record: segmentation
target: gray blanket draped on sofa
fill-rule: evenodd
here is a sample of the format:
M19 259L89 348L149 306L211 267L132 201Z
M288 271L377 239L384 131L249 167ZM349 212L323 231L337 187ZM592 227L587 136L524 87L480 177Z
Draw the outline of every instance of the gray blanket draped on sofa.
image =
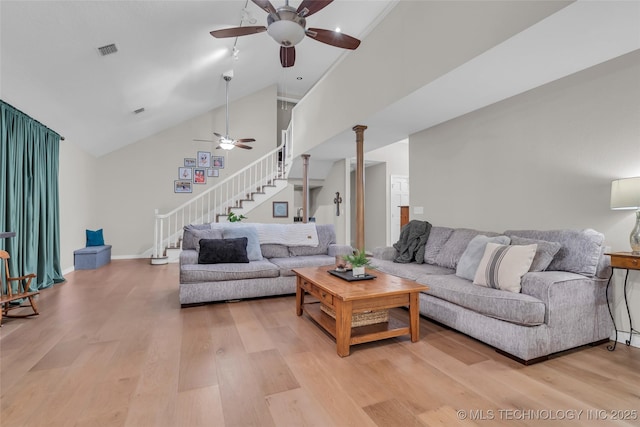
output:
M429 222L416 220L412 220L402 228L398 242L392 245L397 250L398 254L395 258L393 262L402 263L410 263L414 261L421 265L424 261L425 246L432 226Z

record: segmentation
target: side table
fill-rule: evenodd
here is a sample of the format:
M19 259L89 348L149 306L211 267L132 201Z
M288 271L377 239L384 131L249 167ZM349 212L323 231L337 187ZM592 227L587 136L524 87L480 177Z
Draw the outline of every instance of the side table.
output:
M625 341L626 345L630 346L632 338L634 334L640 334L640 331L635 330L633 327L632 319L628 303L627 294L627 287L629 271L632 270L640 270L640 254L635 254L631 252L617 252L604 254L610 256L612 271L607 283L606 292L607 305L615 330L615 340L613 344L606 347L610 351L614 351L617 344L618 332L609 301L609 295L608 291L614 272L616 268L626 270L623 292L624 292L624 300L630 324L629 335L629 339Z

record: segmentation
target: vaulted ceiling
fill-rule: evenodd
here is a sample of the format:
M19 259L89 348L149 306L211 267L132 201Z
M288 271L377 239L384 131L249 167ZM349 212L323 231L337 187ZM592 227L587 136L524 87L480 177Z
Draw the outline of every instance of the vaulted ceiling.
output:
M279 95L287 99L300 99L329 70L350 52L306 38L297 46L296 66L284 69L280 66L278 45L265 33L226 39L214 39L208 31L241 25L266 25L266 13L251 1L15 1L1 0L0 8L0 97L53 129L96 156L105 154L224 104L225 96L222 73L234 69L231 101L277 83ZM410 134L542 85L640 48L640 1L579 0L446 74L421 89L370 117L368 121L367 144L372 148L405 138ZM398 1L375 1L335 0L332 4L307 19L308 26L332 29L339 27L346 33L364 40ZM316 160L349 157L352 153L353 132L348 131L333 138L310 153ZM101 57L97 48L111 43L117 45L118 53ZM232 53L234 45L239 52L235 60ZM282 5L283 1L272 0L275 7ZM295 8L301 2L291 0Z
M282 69L279 58L279 46L265 33L235 38L217 39L210 36L209 31L230 27L267 24L267 13L249 0L221 1L19 1L1 0L0 5L0 98L43 123L92 154L100 156L224 104L225 100L225 84L221 75L231 69L235 73L229 90L231 102L275 83L282 98L299 100L342 55L348 55L350 51L337 48L306 38L297 45L297 59L294 67ZM333 30L338 26L346 34L362 39L395 2L389 1L367 1L337 0L307 19L307 26ZM117 49L115 54L101 56L97 48L114 43ZM284 0L272 0L275 7L284 6ZM233 46L238 50L237 59L233 57ZM296 0L290 5L296 8L300 1ZM144 112L135 114L142 107Z

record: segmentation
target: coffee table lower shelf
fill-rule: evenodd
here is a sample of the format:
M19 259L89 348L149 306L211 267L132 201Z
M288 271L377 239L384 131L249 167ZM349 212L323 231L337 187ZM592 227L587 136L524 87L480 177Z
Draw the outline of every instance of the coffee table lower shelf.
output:
M406 323L389 315L389 322L383 322L369 325L354 327L351 328L351 336L349 341L349 345L359 344L369 342L410 334L410 328ZM336 320L322 311L320 302L303 303L303 312L305 313L321 327L332 336L336 339Z

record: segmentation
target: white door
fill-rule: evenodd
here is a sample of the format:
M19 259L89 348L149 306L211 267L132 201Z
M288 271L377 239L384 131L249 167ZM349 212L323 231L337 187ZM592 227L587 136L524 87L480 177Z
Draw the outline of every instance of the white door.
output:
M390 244L396 243L398 241L400 233L400 206L409 206L409 177L407 176L391 175L390 196Z

